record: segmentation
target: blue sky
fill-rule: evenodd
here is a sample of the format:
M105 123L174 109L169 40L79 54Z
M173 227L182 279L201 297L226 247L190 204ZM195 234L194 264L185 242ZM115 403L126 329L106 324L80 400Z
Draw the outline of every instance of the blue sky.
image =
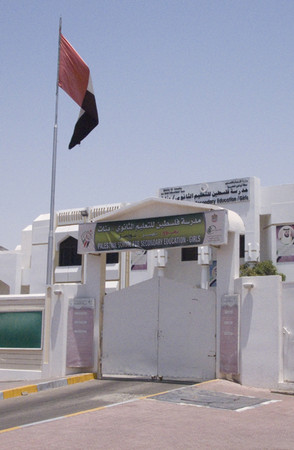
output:
M20 241L21 231L40 214L50 211L51 168L57 61L57 52L59 17L62 16L62 32L90 67L101 124L80 145L69 152L67 148L80 109L63 91L59 89L58 145L55 206L57 210L126 201L132 202L157 195L158 188L252 176L260 177L262 186L293 183L294 115L294 0L82 0L47 1L33 0L0 0L1 98L0 144L1 148L1 198L0 245L13 249Z

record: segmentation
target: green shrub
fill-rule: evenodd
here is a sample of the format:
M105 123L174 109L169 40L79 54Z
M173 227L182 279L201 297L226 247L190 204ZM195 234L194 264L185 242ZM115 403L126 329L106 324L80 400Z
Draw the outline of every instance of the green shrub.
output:
M248 263L248 262L240 266L240 275L241 277L250 276L262 276L275 275L279 275L282 277L282 281L286 281L286 277L283 273L278 273L276 266L269 260L261 262Z

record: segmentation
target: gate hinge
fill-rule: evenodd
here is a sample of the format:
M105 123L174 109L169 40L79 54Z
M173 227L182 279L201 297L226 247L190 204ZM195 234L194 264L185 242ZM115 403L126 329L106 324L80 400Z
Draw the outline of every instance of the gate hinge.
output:
M157 330L157 338L159 339L163 334L162 330Z

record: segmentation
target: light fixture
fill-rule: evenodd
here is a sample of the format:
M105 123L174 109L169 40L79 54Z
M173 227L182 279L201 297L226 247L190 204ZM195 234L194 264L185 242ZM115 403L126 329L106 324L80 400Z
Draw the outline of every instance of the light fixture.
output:
M86 210L82 210L81 212L81 216L84 217L88 217L88 211Z
M254 287L254 284L249 282L244 282L242 286L246 289L250 289Z

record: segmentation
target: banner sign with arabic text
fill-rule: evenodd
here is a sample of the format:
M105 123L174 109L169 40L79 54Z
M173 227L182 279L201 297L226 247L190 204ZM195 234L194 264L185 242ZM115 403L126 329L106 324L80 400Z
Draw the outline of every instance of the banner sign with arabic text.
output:
M178 200L191 201L196 203L211 204L222 206L228 203L235 203L247 201L250 201L250 178L242 178L238 179L234 179L209 183L205 183L192 185L178 186L159 189L159 195L161 198Z
M219 211L213 211L171 216L117 221L113 221L82 224L79 227L79 232L78 253L98 253L106 251L114 251L134 249L141 249L148 250L162 248L191 246L208 245L220 245L227 242L227 213L224 209Z

